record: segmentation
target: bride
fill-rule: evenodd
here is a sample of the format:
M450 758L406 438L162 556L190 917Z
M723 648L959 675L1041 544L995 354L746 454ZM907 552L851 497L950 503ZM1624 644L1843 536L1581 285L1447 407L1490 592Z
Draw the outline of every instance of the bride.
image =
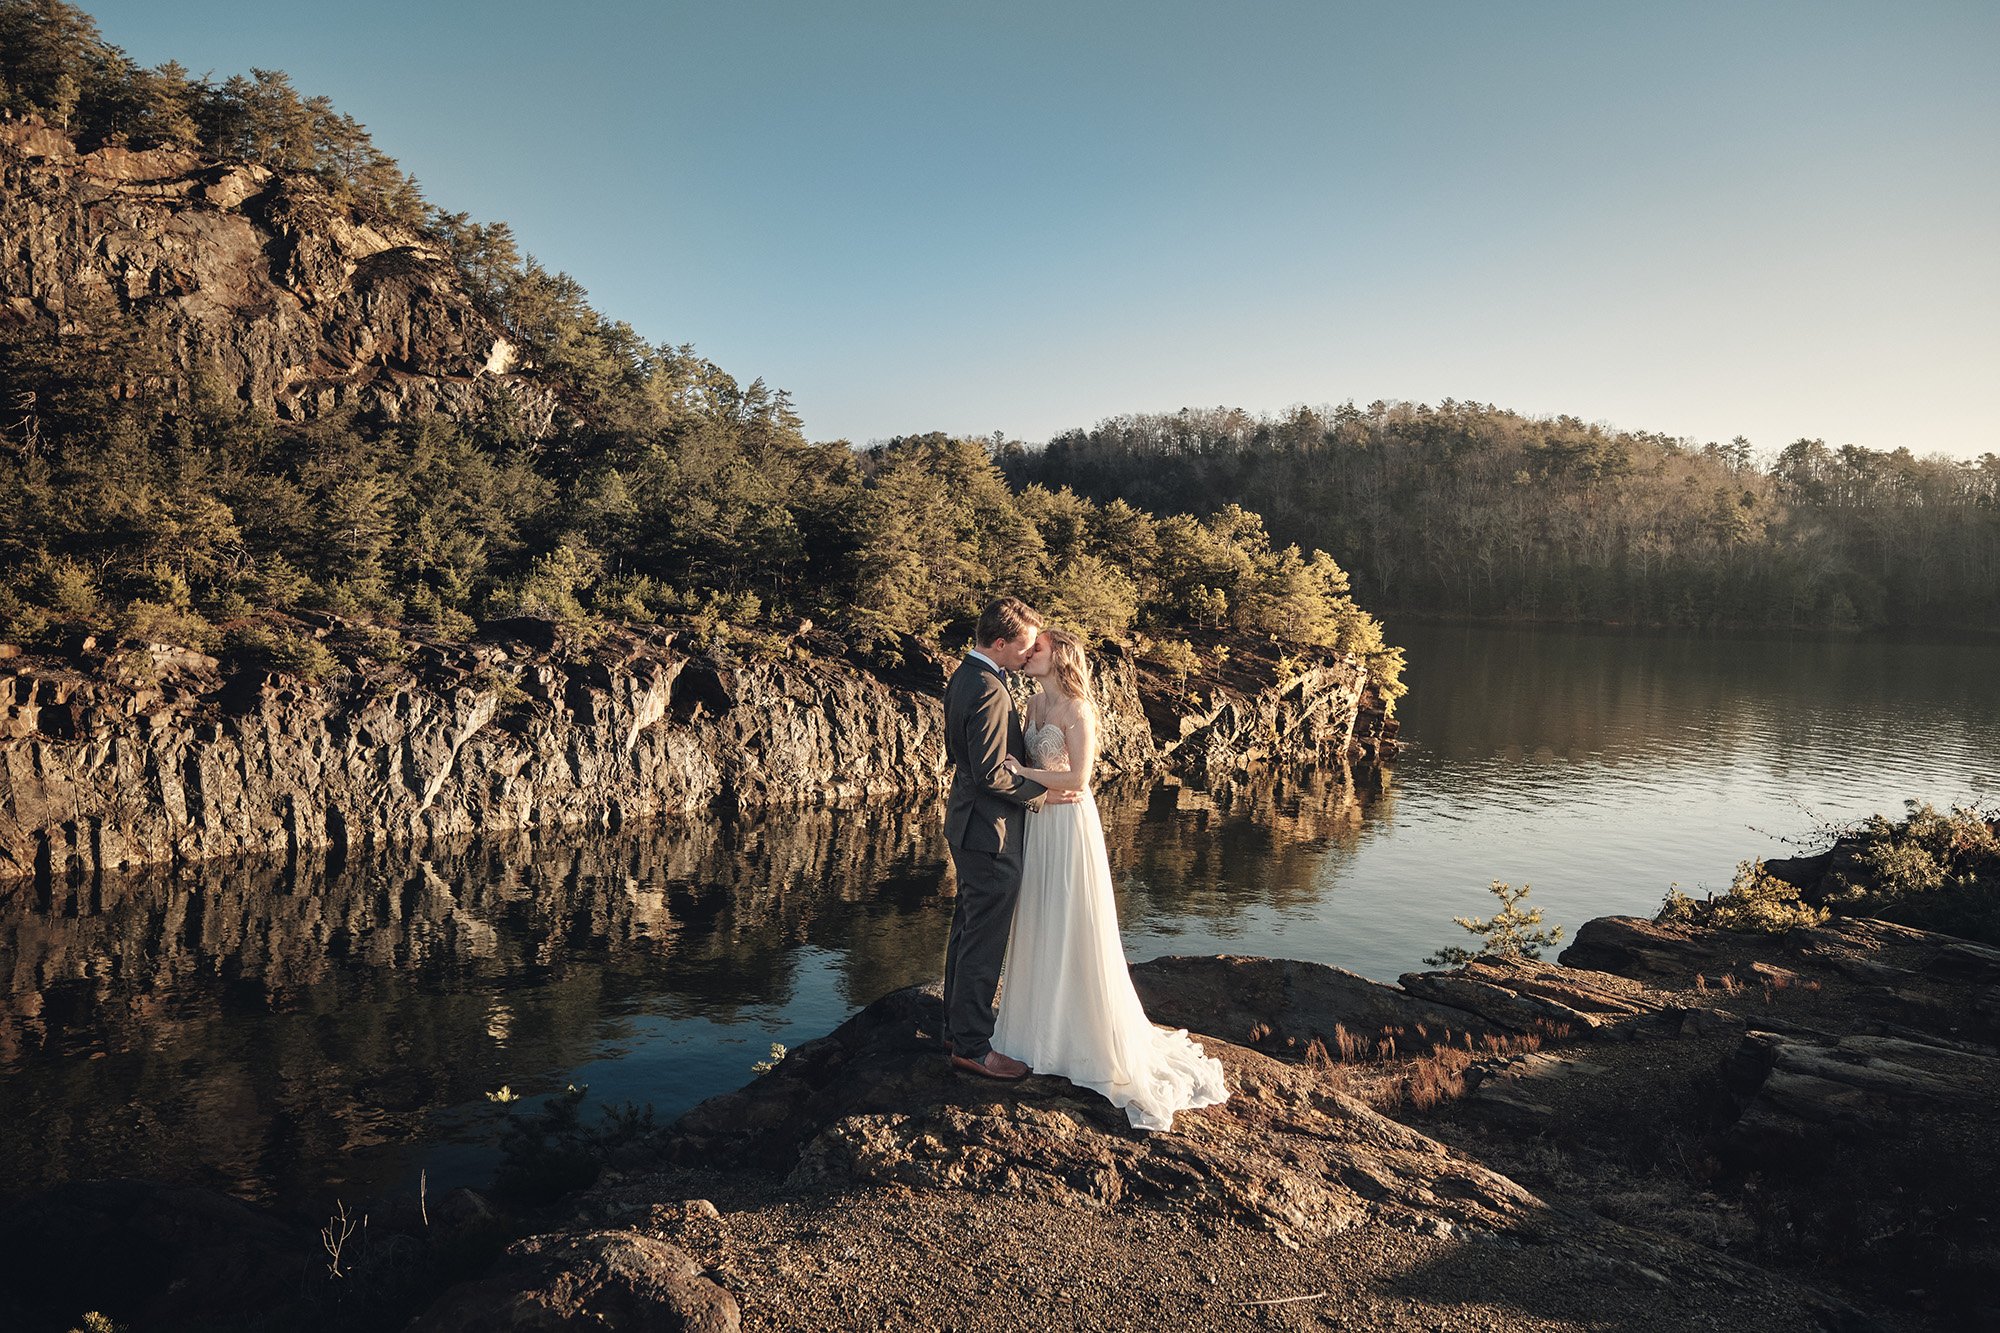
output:
M1124 959L1101 823L1087 788L1098 749L1097 715L1091 697L1088 663L1077 637L1052 629L1039 636L1022 670L1039 681L1040 692L1029 701L1024 743L1035 768L1007 759L1008 770L1048 788L1083 793L1079 801L1029 812L1022 885L1014 914L993 1044L1027 1062L1037 1074L1060 1075L1124 1108L1134 1127L1168 1131L1176 1111L1218 1104L1228 1097L1223 1068L1183 1031L1158 1030L1146 1017Z

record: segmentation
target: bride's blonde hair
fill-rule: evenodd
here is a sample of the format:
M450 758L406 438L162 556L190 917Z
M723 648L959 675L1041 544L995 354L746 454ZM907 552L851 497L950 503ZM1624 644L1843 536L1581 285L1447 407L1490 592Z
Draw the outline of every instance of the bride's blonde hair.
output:
M1075 635L1061 629L1049 629L1040 636L1050 644L1051 662L1051 673L1060 683L1064 692L1086 706L1095 708L1090 667L1081 642Z

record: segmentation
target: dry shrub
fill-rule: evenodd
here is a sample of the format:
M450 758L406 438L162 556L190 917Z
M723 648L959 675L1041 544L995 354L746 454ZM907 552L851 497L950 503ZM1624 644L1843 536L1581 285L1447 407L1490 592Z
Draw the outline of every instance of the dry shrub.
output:
M1322 1039L1315 1038L1306 1046L1305 1065L1320 1076L1323 1081L1336 1090L1345 1091L1349 1087L1347 1070L1332 1054Z
M1410 1061L1399 1084L1404 1104L1416 1111L1426 1111L1442 1103L1462 1098L1471 1090L1465 1074L1474 1064L1483 1059L1532 1053L1541 1050L1547 1036L1567 1033L1562 1026L1543 1024L1544 1030L1515 1034L1489 1034L1476 1041L1466 1033L1463 1047L1444 1045L1429 1054Z
M1543 1035L1536 1032L1519 1034L1490 1034L1481 1039L1480 1046L1487 1055L1501 1056L1537 1052L1543 1047Z
M1404 1100L1415 1110L1426 1111L1444 1102L1463 1097L1468 1090L1465 1073L1472 1063L1472 1055L1451 1047L1444 1047L1412 1062L1403 1080Z

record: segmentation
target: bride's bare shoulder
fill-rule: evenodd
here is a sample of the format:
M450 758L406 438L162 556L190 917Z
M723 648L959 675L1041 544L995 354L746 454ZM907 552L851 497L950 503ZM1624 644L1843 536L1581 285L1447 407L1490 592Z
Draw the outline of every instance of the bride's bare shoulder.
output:
M1045 720L1057 723L1067 730L1086 723L1094 726L1097 721L1097 711L1088 701L1072 698L1065 698L1053 704Z

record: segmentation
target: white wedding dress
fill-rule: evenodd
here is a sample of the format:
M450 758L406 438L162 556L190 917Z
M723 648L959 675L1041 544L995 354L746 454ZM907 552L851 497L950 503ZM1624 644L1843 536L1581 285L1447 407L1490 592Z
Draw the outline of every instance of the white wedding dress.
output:
M1092 797L1087 792L1078 803L1054 805L1028 815L1022 887L1013 918L993 1047L1030 1065L1037 1074L1058 1075L1100 1093L1125 1110L1133 1127L1169 1131L1176 1111L1219 1104L1228 1098L1223 1068L1182 1030L1157 1029L1148 1019L1132 983L1123 951L1101 823ZM1063 770L1070 766L1060 726L1030 726L1024 739L1034 768Z

